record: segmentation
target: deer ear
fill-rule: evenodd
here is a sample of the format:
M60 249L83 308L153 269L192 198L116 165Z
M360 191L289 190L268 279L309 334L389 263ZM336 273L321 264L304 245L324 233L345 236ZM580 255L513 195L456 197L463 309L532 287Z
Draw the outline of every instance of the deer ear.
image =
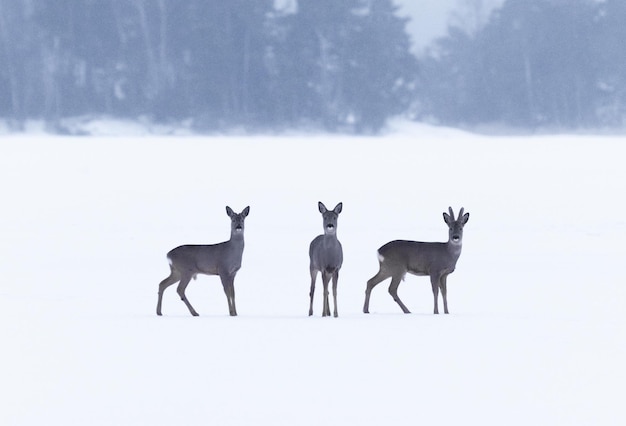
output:
M318 208L320 212L322 214L327 212L327 208L325 206L322 202L318 202Z
M443 215L443 216L445 223L449 225L451 222L451 218L448 214L444 212Z
M250 208L248 205L242 212L242 214L244 218L248 216L250 209Z
M334 209L333 211L337 214L341 213L342 209L342 202L340 202Z
M465 213L462 217L462 224L464 225L468 222L469 218L469 213Z
M233 210L228 206L226 206L226 211L228 216L231 217L235 214Z

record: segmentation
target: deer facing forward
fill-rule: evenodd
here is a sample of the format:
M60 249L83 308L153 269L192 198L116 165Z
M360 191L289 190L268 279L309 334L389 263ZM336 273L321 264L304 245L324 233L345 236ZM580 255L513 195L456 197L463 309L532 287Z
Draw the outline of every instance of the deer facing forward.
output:
M251 208L247 206L240 214L236 213L227 205L226 211L231 220L231 233L229 241L211 245L182 245L170 251L167 255L171 271L170 275L159 284L158 294L157 315L162 315L161 311L163 292L170 286L178 282L177 292L193 316L199 316L189 302L185 294L185 290L192 278L196 278L197 274L214 275L219 275L228 301L229 313L232 317L237 315L235 300L234 279L237 272L241 267L244 247L244 222Z
M378 284L391 276L389 293L405 314L410 312L398 296L398 286L407 273L420 276L430 276L431 285L434 298L434 314L438 314L438 295L441 290L444 306L444 312L448 315L447 292L447 276L454 271L462 248L463 227L468 222L469 216L462 207L456 220L451 206L448 213L443 213L444 220L449 228L449 238L446 243L434 242L423 242L400 240L392 241L384 245L378 250L379 266L379 272L367 282L363 312L369 314L369 304L371 291Z
M339 271L342 265L343 259L342 245L337 238L337 219L342 210L342 205L341 201L333 210L328 210L323 203L318 202L318 207L323 219L323 224L324 234L318 236L311 242L309 250L311 283L310 292L310 303L309 316L313 315L313 304L316 276L321 271L323 286L323 308L322 317L330 316L329 296L328 285L332 278L332 285L334 304L334 317L338 317L337 300L337 284Z

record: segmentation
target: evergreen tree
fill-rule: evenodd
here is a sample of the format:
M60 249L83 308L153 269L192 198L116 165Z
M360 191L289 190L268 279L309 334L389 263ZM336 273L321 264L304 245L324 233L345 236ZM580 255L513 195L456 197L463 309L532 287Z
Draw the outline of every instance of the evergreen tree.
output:
M256 120L262 115L263 99L267 96L263 88L267 83L268 75L265 63L267 39L265 24L268 15L273 9L271 0L239 0L230 2L197 0L183 3L171 1L171 13L175 20L172 32L172 44L178 47L171 61L177 65L177 85L167 97L168 101L174 99L177 106L175 116L191 115L199 112L203 115L207 125L241 121Z
M367 8L357 13L357 20L354 30L350 33L343 56L341 67L346 78L343 83L346 102L358 131L374 132L381 128L389 117L406 111L414 96L414 90L417 73L417 60L410 52L410 42L405 28L406 20L398 17L396 8L390 0L373 0L366 3Z
M27 68L27 57L35 48L36 42L31 39L33 31L30 27L30 17L32 13L23 2L15 2L7 0L0 0L0 116L8 117L15 128L20 128L22 122L29 114L29 109L27 105L27 94L25 90L25 75L23 70Z
M409 51L409 40L405 30L405 21L395 15L395 8L389 0L299 0L297 12L283 17L278 21L279 41L276 46L278 59L276 75L282 84L276 88L279 104L279 114L291 122L301 120L315 122L320 119L324 127L331 130L345 128L371 132L379 130L389 116L404 111L410 100L410 93L416 73L416 61Z
M597 85L598 94L597 99L597 111L599 123L605 126L616 126L623 127L626 123L626 51L623 44L626 39L626 2L619 0L607 0L599 4L597 13L594 20L596 30L596 36L593 41L593 50L596 54L594 61L598 70Z
M471 35L452 29L450 35L440 40L435 51L423 60L427 72L422 82L428 111L448 124L504 123L517 126L547 126L566 127L591 126L597 123L595 103L597 77L595 41L597 29L596 22L598 3L588 0L528 0L523 2L507 1L491 18L485 27Z
M391 0L299 0L294 14L275 11L273 0L103 0L48 2L33 0L0 0L0 116L10 117L19 122L28 118L43 118L58 125L63 117L87 114L106 114L133 118L146 114L157 120L192 118L202 128L298 126L309 123L331 130L355 130L361 132L374 132L381 128L389 116L403 111L411 100L416 61L410 53L404 20L397 17Z

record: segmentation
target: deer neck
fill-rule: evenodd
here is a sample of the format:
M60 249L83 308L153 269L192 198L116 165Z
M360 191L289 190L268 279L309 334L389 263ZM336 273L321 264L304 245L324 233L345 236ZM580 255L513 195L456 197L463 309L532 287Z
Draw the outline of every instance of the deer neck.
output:
M336 232L331 232L333 233L324 233L323 236L323 242L327 244L330 243L334 243L337 241L338 241Z
M446 245L447 246L447 250L452 256L457 258L460 256L462 249L462 241L455 242L450 239L449 239Z
M243 231L239 231L233 230L231 233L230 239L229 241L233 244L239 244L243 245L244 243L244 236Z

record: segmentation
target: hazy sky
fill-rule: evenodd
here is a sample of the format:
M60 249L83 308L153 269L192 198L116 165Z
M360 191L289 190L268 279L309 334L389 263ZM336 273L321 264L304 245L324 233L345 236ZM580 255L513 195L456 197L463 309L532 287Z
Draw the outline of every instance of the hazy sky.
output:
M412 18L407 27L411 35L416 50L420 50L434 38L443 35L446 30L449 14L457 3L457 0L394 0L400 7L400 14Z
M480 5L486 10L490 10L496 5L500 4L505 0L392 0L400 7L399 14L410 18L407 28L412 38L414 51L419 52L434 39L445 34L450 20L450 15L464 6L471 5ZM275 0L275 4L280 8L290 8L296 0Z
M399 14L403 16L409 16L411 20L408 24L407 28L412 37L414 51L418 52L422 49L435 38L445 34L450 18L450 14L464 5L475 4L479 4L487 11L493 9L493 7L501 4L504 0L394 0L395 3L400 6Z

